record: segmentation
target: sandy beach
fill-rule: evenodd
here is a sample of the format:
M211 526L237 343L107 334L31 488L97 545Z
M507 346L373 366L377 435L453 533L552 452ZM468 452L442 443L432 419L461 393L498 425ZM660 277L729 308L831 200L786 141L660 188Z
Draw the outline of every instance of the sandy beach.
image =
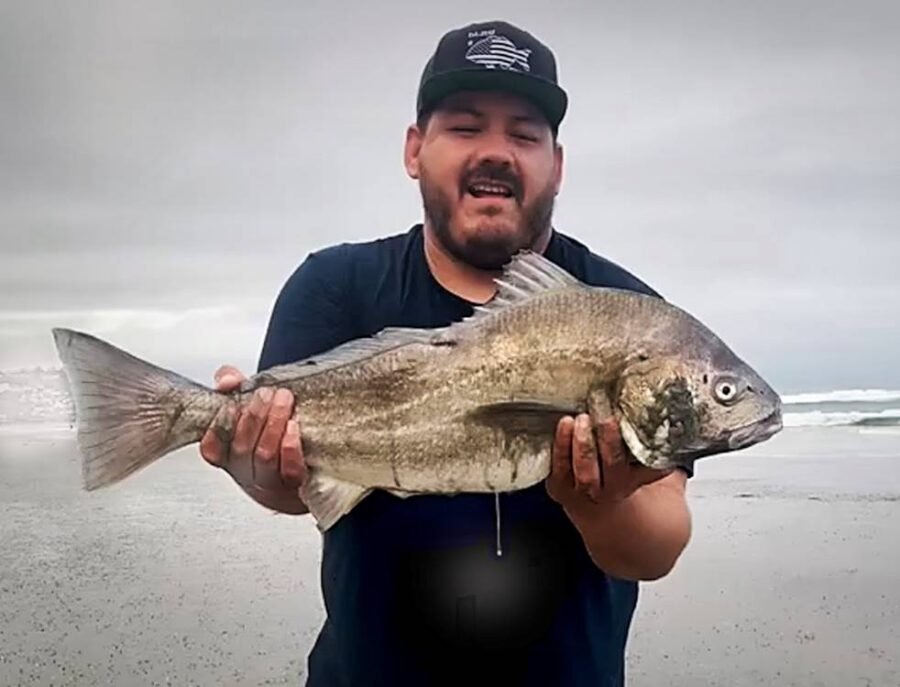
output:
M302 685L306 656L322 618L318 578L319 536L309 519L269 514L239 493L226 476L206 467L193 447L179 451L115 488L90 494L79 491L79 468L70 431L0 432L0 685ZM864 430L845 428L788 429L769 443L733 456L711 459L700 465L690 487L695 536L676 571L662 581L644 585L628 651L629 685L705 686L784 685L836 687L900 685L900 460L900 436L896 429Z

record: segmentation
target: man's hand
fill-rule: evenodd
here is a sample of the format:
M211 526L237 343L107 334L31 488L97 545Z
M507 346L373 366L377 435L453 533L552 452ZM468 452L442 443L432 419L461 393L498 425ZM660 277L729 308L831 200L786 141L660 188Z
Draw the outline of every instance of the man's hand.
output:
M615 419L606 420L592 429L590 417L585 413L576 418L564 417L558 424L553 449L551 474L545 482L549 495L560 504L581 535L589 554L596 565L609 574L623 579L640 580L657 580L669 573L689 541L692 524L685 497L686 475L682 470L661 471L632 463Z
M223 469L256 501L274 510L287 513L300 514L308 511L298 495L298 489L306 478L307 473L302 451L299 423L292 416L294 408L294 395L287 389L260 388L255 391L248 405L243 410L231 401L223 407L200 442L200 453L210 464ZM227 393L239 387L245 376L232 366L222 366L214 373L218 391Z
M563 417L558 424L552 454L552 470L547 485L550 496L564 507L576 507L590 504L614 504L628 498L640 487L666 477L671 472L653 469L631 462L615 418L609 418L596 428L596 438L592 429L589 415L582 414L575 418Z

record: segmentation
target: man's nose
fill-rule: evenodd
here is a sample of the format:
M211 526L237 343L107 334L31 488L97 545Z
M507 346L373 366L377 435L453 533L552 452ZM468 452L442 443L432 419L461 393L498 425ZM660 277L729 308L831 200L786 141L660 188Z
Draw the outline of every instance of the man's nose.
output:
M508 139L503 133L495 132L486 132L480 139L476 154L476 162L480 164L491 164L501 166L513 167L515 163L515 157L514 150Z

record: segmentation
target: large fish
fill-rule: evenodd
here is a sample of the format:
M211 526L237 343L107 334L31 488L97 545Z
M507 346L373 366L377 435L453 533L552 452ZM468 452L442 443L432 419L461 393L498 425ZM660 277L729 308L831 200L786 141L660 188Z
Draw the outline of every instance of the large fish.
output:
M247 404L256 387L285 386L294 393L309 477L300 494L323 532L375 488L405 496L422 493L499 492L523 489L548 477L554 430L561 416L587 411L596 422L614 415L634 459L656 470L691 465L699 458L741 449L771 437L782 428L780 399L767 383L697 319L661 299L623 290L588 286L535 252L517 253L497 279L497 294L467 319L436 329L386 329L372 337L350 341L320 355L260 372L226 395L144 361L90 335L66 329L52 330L74 397L85 488L89 490L113 484L171 451L200 440L224 403Z

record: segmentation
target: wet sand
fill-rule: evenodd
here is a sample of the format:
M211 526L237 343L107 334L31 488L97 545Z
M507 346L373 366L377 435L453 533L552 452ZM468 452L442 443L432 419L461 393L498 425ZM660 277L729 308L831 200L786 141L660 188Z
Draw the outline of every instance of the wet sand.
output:
M794 685L808 687L900 687L900 435L887 433L862 434L851 428L790 430L767 446L730 459L715 459L701 467L690 489L694 528L692 542L674 572L664 580L644 586L630 645L629 666L630 684L706 687L757 685Z
M206 467L193 448L184 449L111 490L86 494L79 490L79 473L70 433L14 434L0 432L0 685L302 685L306 656L322 618L318 579L319 537L309 518L272 515L239 493L226 476ZM644 585L628 651L629 685L706 686L720 685L900 686L900 434L837 428L787 431L763 447L701 463L690 487L695 537L675 572L660 582Z

